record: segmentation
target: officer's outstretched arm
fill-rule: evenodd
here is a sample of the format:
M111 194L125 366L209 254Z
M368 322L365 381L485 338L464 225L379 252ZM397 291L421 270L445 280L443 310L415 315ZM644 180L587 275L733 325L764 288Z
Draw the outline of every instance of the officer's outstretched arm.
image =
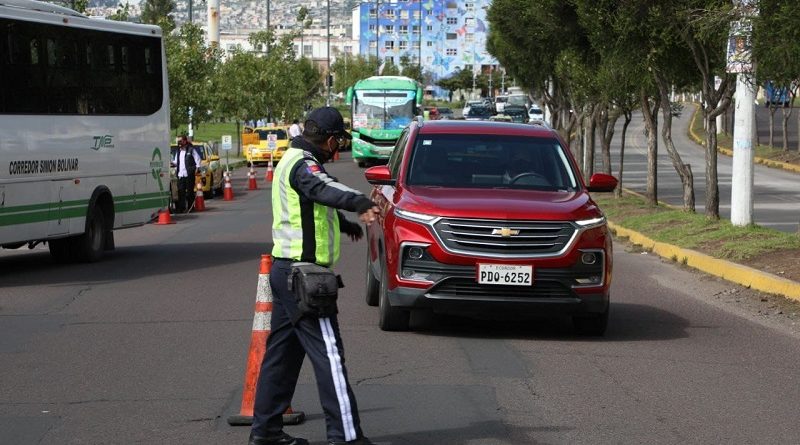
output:
M374 203L362 193L337 181L326 173L319 164L311 160L305 159L296 165L291 186L311 200L330 207L361 213L373 207Z

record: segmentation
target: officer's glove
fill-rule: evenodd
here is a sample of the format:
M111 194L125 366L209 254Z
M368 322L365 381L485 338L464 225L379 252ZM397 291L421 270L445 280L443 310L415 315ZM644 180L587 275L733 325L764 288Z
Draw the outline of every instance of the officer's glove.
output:
M356 241L360 240L363 236L363 230L359 224L352 222L348 220L342 220L340 223L340 228L341 232L349 236L351 240Z

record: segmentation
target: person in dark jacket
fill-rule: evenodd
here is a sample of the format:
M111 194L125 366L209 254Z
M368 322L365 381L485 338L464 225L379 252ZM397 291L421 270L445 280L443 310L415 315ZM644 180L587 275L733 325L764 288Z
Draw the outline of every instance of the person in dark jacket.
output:
M177 168L178 190L178 199L175 210L179 213L184 213L187 209L191 208L194 198L195 176L197 167L201 164L201 158L186 136L182 136L178 143L179 148L172 161L172 165Z
M340 148L348 143L351 137L345 130L342 116L334 107L321 107L308 114L302 136L294 139L276 169L272 193L273 226L272 231L274 261L270 276L273 301L270 333L256 388L253 423L248 445L308 445L308 440L293 437L283 432L282 415L290 405L304 358L307 354L314 368L320 399L326 418L328 444L372 445L361 430L356 400L348 380L337 315L323 317L302 312L287 282L294 262L307 262L326 267L332 267L339 255L340 232L357 241L364 235L360 224L348 220L338 209L357 212L360 221L368 225L375 221L378 209L372 201L360 192L341 183L327 173L323 164L331 159Z

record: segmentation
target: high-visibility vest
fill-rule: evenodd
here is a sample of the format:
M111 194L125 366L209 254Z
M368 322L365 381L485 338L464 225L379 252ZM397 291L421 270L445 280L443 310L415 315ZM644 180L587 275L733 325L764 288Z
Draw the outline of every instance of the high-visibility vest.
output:
M274 173L276 179L273 184L272 197L273 221L272 232L273 246L272 255L277 258L285 258L300 261L312 261L320 265L327 266L333 265L339 259L340 249L340 239L339 222L336 209L314 202L313 206L314 232L314 245L313 260L310 252L303 252L303 244L304 234L302 228L302 222L300 196L290 183L290 176L295 166L309 156L300 149L292 147L285 152Z

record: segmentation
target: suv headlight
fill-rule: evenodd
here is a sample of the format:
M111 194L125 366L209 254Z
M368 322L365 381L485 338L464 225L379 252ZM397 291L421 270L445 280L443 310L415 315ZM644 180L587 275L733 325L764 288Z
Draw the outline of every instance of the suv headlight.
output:
M426 223L430 223L438 217L421 213L398 209L395 209L395 214L400 217L406 219L417 222Z
M574 221L577 225L584 229L587 229L601 226L606 223L606 218L603 216L589 219Z

